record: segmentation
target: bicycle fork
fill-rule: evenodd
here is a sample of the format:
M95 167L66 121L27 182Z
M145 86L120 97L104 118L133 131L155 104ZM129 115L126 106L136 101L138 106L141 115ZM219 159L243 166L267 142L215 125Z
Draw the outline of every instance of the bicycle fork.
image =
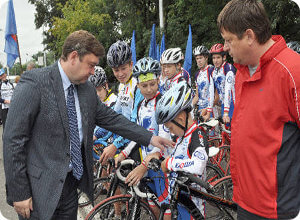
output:
M136 220L141 219L139 218L141 213L140 212L140 203L139 198L138 198L134 196L130 199L128 206L129 210L129 214L127 218L129 220Z

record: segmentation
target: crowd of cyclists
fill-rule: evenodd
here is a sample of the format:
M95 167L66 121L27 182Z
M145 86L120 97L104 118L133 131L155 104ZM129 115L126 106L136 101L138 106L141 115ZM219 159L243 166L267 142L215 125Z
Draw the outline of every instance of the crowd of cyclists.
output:
M97 93L102 102L127 118L157 135L174 140L176 144L174 148L166 148L164 152L153 146L139 146L134 142L111 133L99 127L95 127L94 140L101 139L110 143L104 150L100 157L100 162L104 164L111 158L115 158L116 165L127 158L132 158L136 161L140 161L139 165L128 174L125 183L130 186L138 184L144 176L152 177L159 176L149 186L158 198L160 204L168 204L173 177L177 175L175 171L183 171L197 175L201 179L206 180L206 166L209 154L208 138L217 135L217 130L207 133L199 124L199 118L207 122L212 118L222 118L225 124L230 128L230 121L233 115L235 98L235 67L226 61L227 55L223 48L223 44L219 43L214 45L209 49L203 45L195 47L193 53L198 69L194 76L194 82L188 72L183 69L184 57L181 48L169 48L163 52L159 61L146 57L140 59L134 66L131 59L132 53L129 45L123 41L116 41L109 49L107 55L107 64L111 67L115 77L119 82L118 94L114 94L110 88L105 71L100 67L96 65L94 75L90 76L89 81L96 87ZM162 160L160 171L147 170L148 163L154 158ZM203 215L205 217L205 201L199 198L191 198ZM179 212L183 219L189 219L189 214L183 207L179 207ZM298 42L292 42L287 45L299 53L300 49ZM164 219L171 219L171 210L166 210ZM153 213L160 213L153 205ZM213 65L207 64L210 57Z

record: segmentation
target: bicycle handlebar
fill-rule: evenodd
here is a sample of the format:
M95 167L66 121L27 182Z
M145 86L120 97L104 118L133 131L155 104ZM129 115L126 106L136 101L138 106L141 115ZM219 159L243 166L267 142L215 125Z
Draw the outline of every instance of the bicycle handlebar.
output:
M135 163L135 161L131 159L125 159L127 160L123 160L118 167L116 171L116 174L119 179L124 182L125 182L126 179L127 178L123 176L120 171L121 167L127 165L134 165ZM142 198L149 198L151 196L155 196L151 193L145 193L141 191L140 190L138 186L139 186L139 184L137 185L132 186L134 191L136 194L137 195Z

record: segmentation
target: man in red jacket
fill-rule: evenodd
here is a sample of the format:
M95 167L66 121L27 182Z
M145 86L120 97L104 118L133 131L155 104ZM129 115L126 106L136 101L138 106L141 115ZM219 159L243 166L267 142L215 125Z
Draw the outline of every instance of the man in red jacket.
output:
M218 25L225 42L224 48L233 58L237 69L235 89L236 93L235 109L232 120L231 161L231 173L234 186L233 199L238 205L238 219L288 219L295 218L299 212L300 204L300 80L300 55L288 48L282 36L272 36L270 22L261 1L253 0L232 0L224 8L218 16Z

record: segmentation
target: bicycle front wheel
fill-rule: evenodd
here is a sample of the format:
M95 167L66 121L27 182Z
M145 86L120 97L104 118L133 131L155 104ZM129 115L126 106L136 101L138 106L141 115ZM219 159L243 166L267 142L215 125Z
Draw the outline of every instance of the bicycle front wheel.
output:
M106 186L110 183L110 179L107 177L100 177L102 178L95 179L94 182L94 200L98 200L97 199L101 194L106 195L106 190L105 186ZM91 204L91 202L88 198L87 195L80 191L78 191L78 206L81 207Z
M122 219L127 219L128 215L134 217L131 219L140 220L138 219L149 220L155 220L156 218L153 212L146 202L142 200L139 200L139 205L138 203L139 210L135 210L133 211L134 213L131 212L131 208L133 207L133 203L134 199L131 195L116 195L102 201L102 202L95 206L93 210L89 213L85 220L95 220L93 219L102 220Z

